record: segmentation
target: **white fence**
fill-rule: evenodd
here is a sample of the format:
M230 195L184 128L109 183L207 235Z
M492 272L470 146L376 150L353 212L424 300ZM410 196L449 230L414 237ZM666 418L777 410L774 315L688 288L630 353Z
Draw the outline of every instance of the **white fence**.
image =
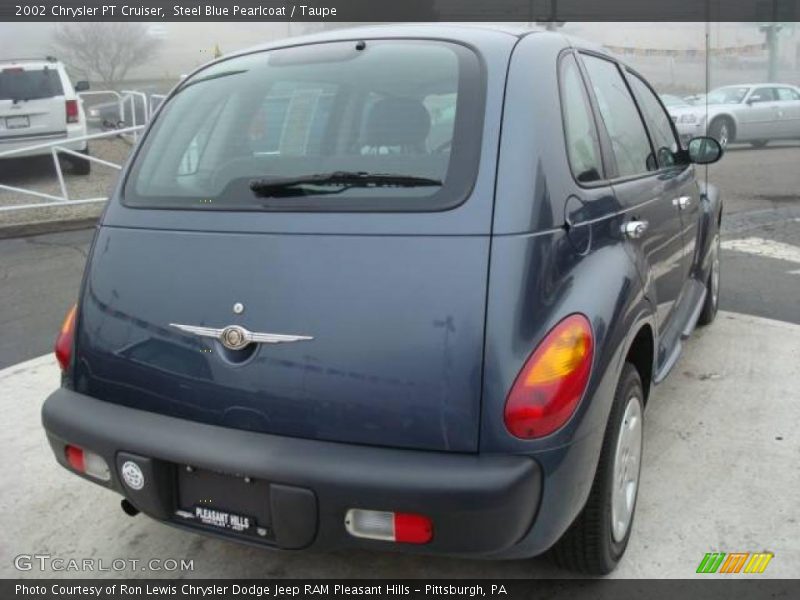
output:
M91 96L109 96L115 98L121 124L126 122L128 106L130 110L130 126L78 137L72 137L44 143L37 143L7 151L0 151L0 159L9 158L35 150L50 150L61 193L59 196L42 192L27 188L21 188L0 183L0 190L31 196L36 199L30 202L4 206L0 206L0 212L18 211L35 208L84 204L107 201L106 197L75 199L70 198L59 159L60 154L70 155L115 169L120 170L122 165L78 152L65 147L65 144L106 138L131 136L134 142L138 140L138 136L151 116L167 96L160 94L148 94L134 90L104 90L82 92L78 94L82 99ZM141 102L143 123L137 123L137 99Z

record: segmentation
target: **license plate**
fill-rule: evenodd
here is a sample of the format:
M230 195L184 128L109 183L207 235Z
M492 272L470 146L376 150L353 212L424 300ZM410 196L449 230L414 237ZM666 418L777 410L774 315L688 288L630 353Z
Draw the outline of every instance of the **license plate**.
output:
M193 515L196 522L206 525L228 530L238 533L251 533L255 528L255 520L251 517L225 511L205 506L195 506Z
M30 125L29 116L15 116L13 117L6 117L5 121L7 129L17 129L28 128Z

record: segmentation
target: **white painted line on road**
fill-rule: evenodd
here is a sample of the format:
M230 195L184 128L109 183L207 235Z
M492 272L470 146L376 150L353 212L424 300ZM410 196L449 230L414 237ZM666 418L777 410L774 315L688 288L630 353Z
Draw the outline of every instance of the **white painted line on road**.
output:
M785 243L767 239L754 237L749 238L726 240L721 243L723 249L746 253L759 256L792 262L800 264L800 247ZM790 271L790 273L797 275L798 271Z

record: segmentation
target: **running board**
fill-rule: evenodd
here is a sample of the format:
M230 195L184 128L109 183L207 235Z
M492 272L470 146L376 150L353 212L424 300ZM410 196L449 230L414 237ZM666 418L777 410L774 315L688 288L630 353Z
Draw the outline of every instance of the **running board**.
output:
M673 347L668 357L654 375L653 380L656 385L664 380L677 362L682 350L682 344L681 340L688 338L692 333L696 326L703 308L707 292L707 287L698 281L693 279L690 283L686 295L685 305L692 307L688 315L687 319L678 339L676 339Z

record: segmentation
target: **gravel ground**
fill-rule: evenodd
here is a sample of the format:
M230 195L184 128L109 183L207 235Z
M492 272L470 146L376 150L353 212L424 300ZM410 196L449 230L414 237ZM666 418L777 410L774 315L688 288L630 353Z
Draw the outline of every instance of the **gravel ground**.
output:
M0 184L33 190L54 195L62 194L51 157L37 157L22 159L8 159L0 160ZM97 218L103 209L103 202L81 205L48 207L6 212L0 212L0 228L24 224ZM75 175L68 163L63 163L63 171L68 194L71 199L83 199L107 196L118 175L118 170L96 163L92 163L92 173L87 176ZM117 164L124 162L132 146L126 141L118 138L90 141L90 151L92 155ZM39 200L30 195L0 190L0 206L27 204Z

